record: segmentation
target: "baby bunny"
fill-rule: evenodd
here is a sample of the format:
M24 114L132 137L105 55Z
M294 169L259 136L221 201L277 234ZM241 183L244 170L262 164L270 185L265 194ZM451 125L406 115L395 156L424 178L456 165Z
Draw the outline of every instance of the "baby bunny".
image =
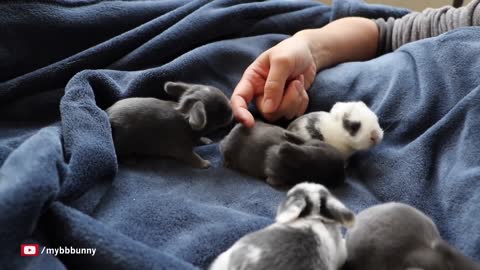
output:
M303 115L292 122L287 129L297 134L306 140L313 139L319 139L335 147L341 152L344 159L348 159L355 151L368 149L381 142L383 138L383 131L379 125L377 116L362 101L357 102L337 102L329 112L314 112Z
M276 186L296 184L300 181L312 181L331 186L343 183L345 179L344 161L339 151L327 144L318 140L313 140L308 143L294 134L280 127L257 121L253 128L248 128L240 124L236 125L228 135L221 141L220 146L224 161L224 166L241 171L256 177L264 179L271 185Z
M334 270L342 266L347 257L345 243L340 231L342 225L348 227L352 226L355 218L353 213L348 209L323 186L319 184L309 183L300 183L288 191L285 201L279 206L275 223L261 230L248 234L240 239L230 248L219 256L210 266L210 270L225 270L229 269L242 270L270 269L283 270L299 269L304 270Z
M348 255L347 264L347 269L352 270L368 269L383 270L467 270L480 269L480 266L441 239L440 235L433 221L423 213L412 207L401 203L386 203L368 208L357 215L355 227L347 232L346 239Z
M267 153L265 164L265 173L267 177L267 182L274 186L289 185L293 185L298 183L300 179L306 180L323 184L329 187L334 187L344 183L346 178L345 169L345 163L339 151L332 146L319 140L311 140L300 145L287 142L278 145L272 146Z
M209 161L204 160L192 150L197 143L212 143L209 139L202 136L233 121L233 114L228 99L219 89L209 86L176 82L167 82L164 87L165 92L179 101L177 102L160 100L155 98L129 98L118 101L106 110L111 124L114 144L118 156L139 155L174 158L185 162L196 168L206 168L210 165Z

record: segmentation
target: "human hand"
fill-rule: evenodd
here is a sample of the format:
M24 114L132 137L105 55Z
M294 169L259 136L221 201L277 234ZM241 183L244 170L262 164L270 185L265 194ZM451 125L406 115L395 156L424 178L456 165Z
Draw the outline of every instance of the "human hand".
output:
M248 127L254 126L254 119L252 115L248 110L247 106L255 97L257 107L264 118L269 121L274 121L283 117L290 119L303 114L306 110L309 100L306 91L312 84L316 74L317 68L310 48L307 40L300 35L296 35L283 41L263 53L247 68L232 95L231 100L232 108L236 119Z

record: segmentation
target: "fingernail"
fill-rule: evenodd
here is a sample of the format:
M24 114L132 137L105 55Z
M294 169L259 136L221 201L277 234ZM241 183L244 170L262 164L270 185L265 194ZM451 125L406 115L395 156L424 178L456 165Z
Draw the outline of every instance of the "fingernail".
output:
M273 99L266 99L263 104L264 109L263 107L265 113L269 113L274 112L275 109Z

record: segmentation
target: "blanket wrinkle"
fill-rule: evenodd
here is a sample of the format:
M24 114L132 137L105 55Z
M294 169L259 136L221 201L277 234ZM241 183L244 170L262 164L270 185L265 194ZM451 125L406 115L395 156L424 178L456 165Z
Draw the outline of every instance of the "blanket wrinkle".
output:
M18 249L25 237L31 235L34 231L43 210L43 207L47 207L49 202L56 198L60 187L60 182L59 175L57 171L57 163L61 158L61 154L60 133L58 128L52 127L42 129L26 140L13 151L9 155L0 168L0 204L2 208L2 215L0 215L0 238L5 249L0 253L0 261L11 261L12 265L20 265L24 263L20 260L12 260L11 258L18 257ZM44 171L44 167L50 167L54 169ZM32 147L36 148L36 152L31 152Z
M62 113L62 130L64 143L66 163L68 163L69 169L65 180L62 185L62 189L59 198L66 200L71 200L79 197L95 183L100 179L105 178L109 178L116 174L117 168L117 164L115 152L111 135L111 128L106 113L96 105L93 89L90 83L91 78L96 76L99 72L86 70L79 73L67 84L65 94L60 104L60 109ZM86 137L94 131L95 136L86 141L82 138Z

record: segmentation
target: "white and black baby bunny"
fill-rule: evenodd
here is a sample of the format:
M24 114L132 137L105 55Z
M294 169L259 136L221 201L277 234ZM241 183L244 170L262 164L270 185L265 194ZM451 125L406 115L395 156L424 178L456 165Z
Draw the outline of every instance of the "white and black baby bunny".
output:
M337 102L329 112L314 112L306 114L298 118L289 125L287 129L307 140L312 138L321 140L335 147L341 152L344 159L347 159L356 151L368 149L380 143L383 138L383 131L380 126L376 114L367 107L365 103L360 102Z
M288 191L286 199L279 207L275 223L261 230L249 234L241 238L230 248L219 256L211 265L210 270L225 270L229 269L242 270L272 269L281 270L299 269L304 270L335 270L342 266L347 257L345 243L340 230L342 226L350 227L354 224L355 215L337 199L322 185L311 183L300 183Z
M266 179L267 183L274 186L290 186L305 181L320 183L330 186L334 186L344 183L345 179L344 161L339 151L324 142L317 140L306 141L293 133L280 127L265 123L257 120L255 126L250 129L238 123L227 136L219 143L225 167L238 170L259 178Z
M423 213L412 207L401 203L385 203L368 208L357 214L355 227L348 231L346 238L348 257L346 269L355 270L373 269L378 270L467 270L480 269L479 265L455 249L442 239L433 221Z
M106 110L111 124L114 143L117 155L121 156L136 155L174 158L188 163L197 168L205 168L210 166L209 161L204 160L192 150L197 143L207 144L212 141L202 136L212 131L228 124L233 120L233 114L228 99L221 90L210 86L177 82L167 82L164 87L166 93L178 100L178 102L161 100L154 98L129 98L118 101Z

